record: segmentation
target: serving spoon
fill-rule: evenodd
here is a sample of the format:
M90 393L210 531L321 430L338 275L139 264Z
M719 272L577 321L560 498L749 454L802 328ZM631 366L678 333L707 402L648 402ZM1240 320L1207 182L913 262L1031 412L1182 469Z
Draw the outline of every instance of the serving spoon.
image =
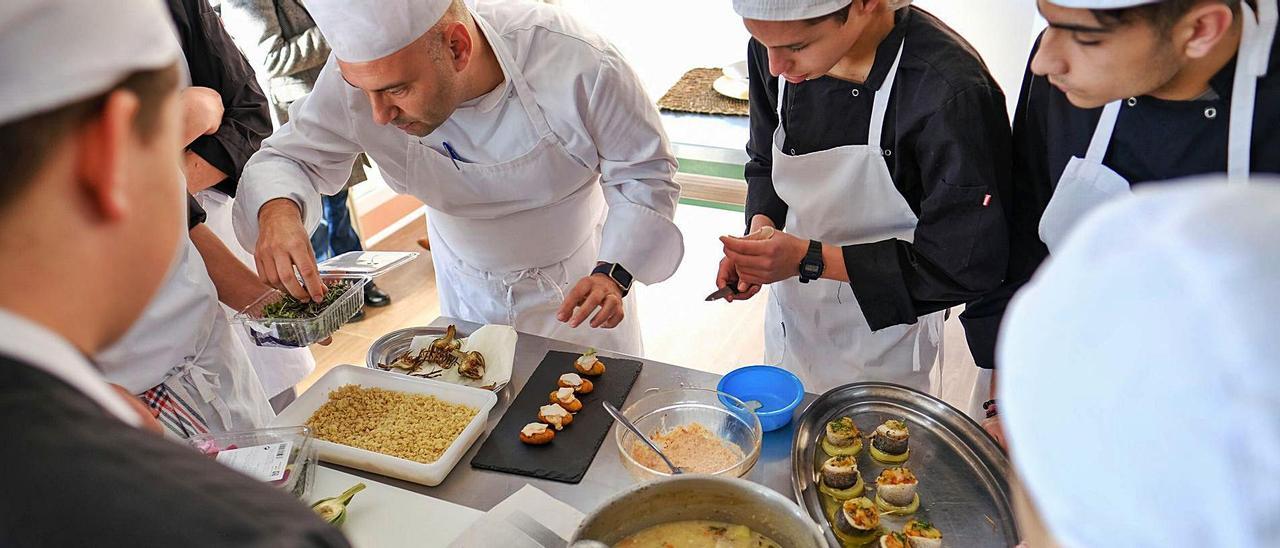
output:
M670 468L674 476L685 472L673 463L657 446L620 412L617 408L608 401L601 402L607 412L618 422L627 428L632 432L660 457Z

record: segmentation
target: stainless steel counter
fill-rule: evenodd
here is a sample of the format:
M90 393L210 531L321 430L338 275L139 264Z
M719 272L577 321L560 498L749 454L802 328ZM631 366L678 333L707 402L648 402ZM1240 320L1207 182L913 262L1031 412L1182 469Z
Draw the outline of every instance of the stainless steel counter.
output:
M325 463L325 465L356 475L480 510L487 511L527 483L587 513L635 481L622 465L612 428L582 482L576 485L471 468L470 461L483 442L483 437L475 443L442 484L435 487L427 487ZM549 350L583 353L586 347L521 333L516 347L514 369L510 384L500 393L498 403L489 416L486 432L493 428ZM765 485L792 499L793 495L790 460L793 428L789 426L764 435L760 459L746 479ZM641 397L646 391L665 388L693 387L714 389L720 376L636 357L644 363L643 369L628 399L629 403ZM465 333L481 326L441 317L431 325L440 328L454 323ZM796 411L797 416L817 396L808 394Z

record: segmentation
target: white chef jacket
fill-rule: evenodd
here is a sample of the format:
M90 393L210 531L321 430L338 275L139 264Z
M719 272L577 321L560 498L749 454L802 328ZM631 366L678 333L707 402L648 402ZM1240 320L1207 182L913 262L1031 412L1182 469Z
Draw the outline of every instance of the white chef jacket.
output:
M598 171L609 213L604 224L598 260L622 264L642 283L656 283L671 276L683 256L683 242L672 221L680 189L673 179L677 166L657 112L633 70L613 46L559 9L537 3L480 1L474 11L497 31L486 39L505 41L555 134L578 162ZM254 249L257 239L257 211L268 201L286 196L301 205L308 231L318 226L322 211L318 193L334 194L343 188L357 153L364 151L377 163L389 185L398 192L412 194L416 185L430 185L434 182L410 177L407 144L417 139L392 126L379 126L373 121L371 107L364 93L344 82L332 55L310 95L293 103L289 121L267 140L244 168L233 214L237 236L246 249ZM442 126L419 141L444 154L447 141L466 163L493 163L511 160L532 149L539 137L515 94L509 75L494 91L460 106ZM554 236L556 227L527 227ZM539 185L537 173L519 184Z
M126 424L136 427L141 424L141 419L127 403L124 397L111 388L100 373L93 367L86 357L64 338L44 327L4 309L0 309L0 354L40 369L66 383Z

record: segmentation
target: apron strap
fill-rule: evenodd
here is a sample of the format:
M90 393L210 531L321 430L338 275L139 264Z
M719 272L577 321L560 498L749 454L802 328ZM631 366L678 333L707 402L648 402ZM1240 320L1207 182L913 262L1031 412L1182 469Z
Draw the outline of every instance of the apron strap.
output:
M231 414L228 406L219 393L220 383L219 375L197 365L192 361L188 360L184 364L177 366L171 374L162 384L169 388L174 397L192 408L199 408L193 404L203 403L209 405L218 416L221 422L223 432L232 428ZM188 383L196 390L196 394L192 394L188 388Z
M509 51L506 43L491 25L473 9L468 8L472 16L493 50L503 72L511 81L514 86L518 98L534 128L538 133L540 139L554 134L541 108L537 105L534 94L523 74L518 68L513 57Z
M1229 184L1247 183L1250 170L1251 140L1258 79L1265 71L1275 27L1275 0L1259 0L1261 23L1246 2L1241 3L1243 29L1241 43L1237 56L1237 64L1233 80L1233 89L1230 104L1227 171ZM1270 29L1259 27L1268 24ZM1270 10L1269 15L1261 10Z
M1085 159L1101 164L1104 159L1111 140L1122 102L1118 100L1105 105L1088 148Z
M868 145L880 151L885 116L905 44L905 38L899 46L895 59L883 83L875 93L868 136Z
M784 95L786 82L785 78L778 76L777 95L777 107L776 109L779 127L782 127L782 116L784 104ZM781 148L781 143L777 145Z
M896 78L905 43L905 37L900 44L894 60L884 81L875 93L868 133L868 145L880 150L883 127L889 101ZM785 78L778 77L777 106L778 127L782 127L782 120L786 82ZM776 145L781 147L780 143Z
M557 302L563 302L565 298L563 288L540 268L533 268L507 274L501 281L506 291L508 325L514 326L516 318L515 293L515 285L524 280L536 280L540 292L546 291L548 286L556 290L558 297Z

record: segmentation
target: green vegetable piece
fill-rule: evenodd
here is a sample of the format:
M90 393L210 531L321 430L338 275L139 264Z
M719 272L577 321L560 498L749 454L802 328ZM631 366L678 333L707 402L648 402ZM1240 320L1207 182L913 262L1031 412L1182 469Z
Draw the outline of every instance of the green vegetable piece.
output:
M327 287L323 301L319 303L311 302L304 303L285 293L280 300L264 305L262 313L263 318L272 319L299 319L316 317L341 297L353 284L349 281L341 281Z
M312 508L322 519L335 526L340 527L345 522L347 513L347 506L356 494L366 488L365 483L359 483L336 497L322 499L313 504Z

